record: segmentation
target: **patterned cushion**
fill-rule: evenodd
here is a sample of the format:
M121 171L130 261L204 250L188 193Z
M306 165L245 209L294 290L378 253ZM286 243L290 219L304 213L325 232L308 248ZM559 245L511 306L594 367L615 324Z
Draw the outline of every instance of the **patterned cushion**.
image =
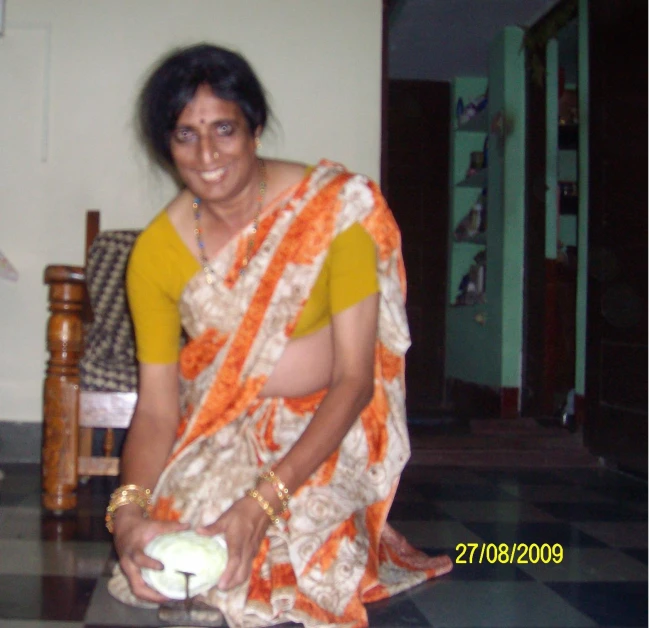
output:
M90 391L127 392L137 389L137 366L132 324L125 291L125 272L130 252L140 231L105 231L97 235L89 251L86 272L86 282L93 313L93 320L85 331L85 348L80 364L81 389Z

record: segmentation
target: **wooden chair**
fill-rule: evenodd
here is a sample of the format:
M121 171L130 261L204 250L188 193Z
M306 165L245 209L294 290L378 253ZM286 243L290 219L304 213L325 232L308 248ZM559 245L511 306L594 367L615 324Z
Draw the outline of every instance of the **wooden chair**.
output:
M49 287L49 318L47 326L47 349L49 354L44 385L44 405L42 459L42 503L44 508L58 513L75 508L77 504L76 493L80 478L97 475L119 475L119 457L115 453L114 430L128 428L136 401L137 371L131 325L123 281L128 256L138 231L100 231L99 211L88 211L86 217L86 258L84 267L51 265L45 269L44 281ZM105 434L101 455L93 452L93 429L102 428Z

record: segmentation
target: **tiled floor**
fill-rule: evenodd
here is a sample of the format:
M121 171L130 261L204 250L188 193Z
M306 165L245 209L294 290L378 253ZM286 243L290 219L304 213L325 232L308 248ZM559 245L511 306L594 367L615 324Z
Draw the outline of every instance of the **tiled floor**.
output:
M369 606L370 626L391 628L433 626L438 628L615 627L648 627L648 572L647 483L603 468L555 470L412 466L406 469L391 516L393 525L408 536L414 544L432 553L448 552L457 562L452 573L394 598ZM114 559L102 516L110 483L99 480L82 490L78 513L58 520L40 511L38 466L4 466L6 477L0 483L0 627L5 628L65 628L160 625L153 611L134 611L112 600L106 590L107 575ZM470 560L471 543L478 544ZM462 548L467 562L460 565ZM514 564L509 563L515 543ZM526 554L528 565L519 561ZM494 548L504 543L501 553ZM562 553L553 557L549 550Z

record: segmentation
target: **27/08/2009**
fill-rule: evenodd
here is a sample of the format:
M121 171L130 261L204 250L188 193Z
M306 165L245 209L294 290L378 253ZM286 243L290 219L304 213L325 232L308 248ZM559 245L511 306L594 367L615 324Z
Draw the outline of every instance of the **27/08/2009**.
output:
M457 556L455 560L456 564L471 564L475 562L481 564L485 562L491 564L535 564L540 563L547 564L552 563L559 564L563 561L564 553L562 545L558 543L552 545L547 543L541 544L514 543L510 544L506 543L459 543L456 547Z

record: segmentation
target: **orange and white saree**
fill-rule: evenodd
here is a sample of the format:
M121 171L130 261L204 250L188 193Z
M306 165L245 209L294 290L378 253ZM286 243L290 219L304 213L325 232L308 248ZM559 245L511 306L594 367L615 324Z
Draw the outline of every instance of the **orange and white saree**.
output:
M185 286L180 305L183 325L190 339L181 352L182 418L174 448L154 493L154 518L186 521L194 525L210 525L254 484L258 475L284 456L308 424L327 391L301 398L262 398L258 396L290 338L334 237L358 221L374 239L377 249L380 304L376 347L374 395L336 451L294 495L280 525L270 527L257 555L249 581L226 593L213 588L200 598L221 610L230 626L264 626L291 621L310 626L361 628L368 625L364 603L382 599L452 569L449 557L430 558L410 547L386 522L399 478L410 454L405 412L404 357L410 341L404 305L406 284L398 228L376 185L363 176L351 174L340 166L323 160L307 177L261 217L255 250L245 273L240 273L247 242L231 241L210 264L219 281L208 285L202 271Z

